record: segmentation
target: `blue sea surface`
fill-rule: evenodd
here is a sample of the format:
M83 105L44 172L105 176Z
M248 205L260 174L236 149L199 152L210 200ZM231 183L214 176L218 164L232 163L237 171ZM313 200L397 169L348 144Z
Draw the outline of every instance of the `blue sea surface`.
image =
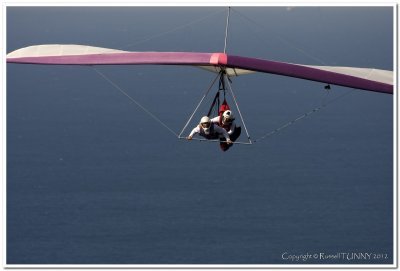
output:
M257 139L308 111L337 99L322 110L253 145L235 145L226 152L220 151L218 144L179 139L96 73L92 67L23 65L7 63L7 264L382 264L393 264L393 96L335 86L327 93L324 84L266 74L255 74L233 78L232 85L252 139ZM7 7L7 52L29 45L52 43L83 44L136 51L222 51L226 15L224 8L137 8ZM322 65L295 49L302 48L330 65L369 67L392 70L393 64L393 8L329 8L238 8L232 12L228 53L306 64ZM104 66L96 68L178 134L215 75L197 68L172 66ZM213 13L204 21L160 36L156 35ZM184 134L188 134L209 107L208 99ZM304 254L317 255L306 260L295 257ZM266 28L257 28L246 18L250 18ZM339 252L346 256L334 258Z

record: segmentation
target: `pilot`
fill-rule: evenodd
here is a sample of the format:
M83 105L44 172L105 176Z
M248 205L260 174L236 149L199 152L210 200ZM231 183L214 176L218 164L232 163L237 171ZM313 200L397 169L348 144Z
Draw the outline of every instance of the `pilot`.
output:
M219 116L215 117L211 119L211 122L216 124L223 128L227 131L230 136L235 133L236 125L234 121L235 119L233 114L231 110L225 110L221 116Z
M195 127L191 132L187 138L189 140L191 140L195 134L198 134L203 137L207 139L220 139L225 138L227 144L232 144L232 142L227 131L223 128L211 122L211 119L207 116L203 116L201 119L200 124Z

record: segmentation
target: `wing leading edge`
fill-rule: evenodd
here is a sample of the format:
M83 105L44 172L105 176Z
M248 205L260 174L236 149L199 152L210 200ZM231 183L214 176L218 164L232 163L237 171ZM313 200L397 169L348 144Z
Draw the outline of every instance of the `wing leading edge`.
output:
M12 52L7 55L7 63L14 63L37 64L60 65L185 65L201 67L211 71L218 72L223 68L226 69L229 76L239 75L254 72L262 72L298 78L336 85L371 91L393 94L393 71L365 68L326 66L315 66L287 63L254 58L228 55L221 53L175 52L133 52L81 45L69 45L51 44L49 45L39 45L22 48Z

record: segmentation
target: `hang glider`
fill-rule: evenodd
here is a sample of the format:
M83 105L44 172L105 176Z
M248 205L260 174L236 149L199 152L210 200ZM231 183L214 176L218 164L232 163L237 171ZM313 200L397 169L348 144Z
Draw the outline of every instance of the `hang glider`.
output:
M184 65L201 67L214 72L219 73L224 70L228 76L234 76L256 72L261 72L297 78L370 91L393 94L393 71L384 70L369 68L364 68L329 66L319 66L295 64L247 57L230 55L222 53L178 52L134 52L111 49L81 45L48 44L31 46L19 49L8 54L7 59L8 63L42 64L51 65Z

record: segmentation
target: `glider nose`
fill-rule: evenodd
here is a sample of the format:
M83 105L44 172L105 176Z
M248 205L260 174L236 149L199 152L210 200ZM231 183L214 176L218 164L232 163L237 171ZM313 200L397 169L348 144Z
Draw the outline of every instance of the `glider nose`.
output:
M226 65L227 63L227 54L223 53L213 53L210 58L210 64L215 65Z

